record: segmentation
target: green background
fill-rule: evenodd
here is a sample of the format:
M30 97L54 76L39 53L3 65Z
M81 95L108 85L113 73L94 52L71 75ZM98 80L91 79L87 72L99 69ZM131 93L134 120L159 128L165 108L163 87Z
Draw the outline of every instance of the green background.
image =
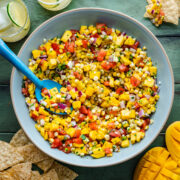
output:
M56 12L51 12L44 9L38 4L36 0L24 0L29 10L30 17L31 21L31 29L29 35L36 27L49 18L59 13L76 8L87 7L99 7L106 8L122 12L136 19L142 23L147 27L155 34L162 44L166 51L168 55L172 65L174 73L175 81L175 96L172 110L168 120L165 126L162 131L156 139L150 146L146 151L151 148L157 146L165 146L165 131L169 124L175 121L179 120L180 112L180 25L176 26L171 24L164 24L158 28L152 25L150 21L143 18L145 12L146 0L80 0L72 0L71 4L67 8L62 11ZM13 110L10 95L10 90L9 83L12 67L7 61L0 57L0 139L5 141L9 141L15 132L20 128ZM133 176L133 172L136 165L140 158L144 153L144 152L138 156L122 164L117 165L109 167L99 168L85 168L66 165L72 169L76 171L80 176L76 179L87 180L102 180L100 179L109 180L131 180ZM26 38L16 43L9 43L10 48L17 54L19 50Z

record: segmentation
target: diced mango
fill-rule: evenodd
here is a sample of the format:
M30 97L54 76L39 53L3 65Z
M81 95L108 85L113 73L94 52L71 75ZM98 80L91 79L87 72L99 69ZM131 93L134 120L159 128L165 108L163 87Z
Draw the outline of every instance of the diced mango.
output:
M66 42L67 42L72 35L72 32L68 30L66 31L65 32L62 37L61 40L61 41Z

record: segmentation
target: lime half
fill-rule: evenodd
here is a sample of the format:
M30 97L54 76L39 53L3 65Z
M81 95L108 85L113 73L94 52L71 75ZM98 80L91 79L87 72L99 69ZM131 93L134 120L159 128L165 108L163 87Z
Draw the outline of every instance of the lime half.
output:
M7 5L7 12L9 17L13 24L17 25L15 26L23 27L25 25L28 15L27 9L26 8L23 4L18 2L13 1L11 2Z

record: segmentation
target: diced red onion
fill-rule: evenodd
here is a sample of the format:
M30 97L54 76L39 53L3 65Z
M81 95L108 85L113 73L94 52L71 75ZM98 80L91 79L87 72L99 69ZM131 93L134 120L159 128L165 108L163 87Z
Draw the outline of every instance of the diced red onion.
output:
M47 55L42 55L38 58L42 59L46 59L47 57Z
M120 106L122 109L125 108L125 103L126 102L122 101L120 102Z
M150 97L150 95L145 95L145 96L148 100Z
M127 34L124 32L121 34L124 36Z
M142 108L139 112L139 117L142 118L140 117L144 116L144 110Z
M150 75L150 72L149 71L145 71L146 74Z
M66 97L66 100L70 100L71 99L71 95L69 93Z
M79 90L78 94L81 98L82 95L82 92L80 91Z
M154 10L153 11L152 9L151 14L154 14Z
M155 92L154 92L153 96L157 95L159 93Z
M61 109L65 109L67 106L67 105L62 103L58 103L59 108Z
M70 85L70 82L68 81L65 83L68 85Z
M111 62L113 62L114 58L113 56L110 56L108 60Z
M78 90L75 86L75 89L74 87L75 91L79 91Z
M95 44L97 40L97 38L94 38L93 44Z

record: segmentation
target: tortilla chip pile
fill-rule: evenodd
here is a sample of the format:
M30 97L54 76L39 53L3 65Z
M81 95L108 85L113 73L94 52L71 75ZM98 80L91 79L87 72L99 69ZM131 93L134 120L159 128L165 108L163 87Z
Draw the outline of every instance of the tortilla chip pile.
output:
M165 22L174 23L172 24L178 25L180 14L180 0L147 0L148 4L146 7L146 14L145 12L144 17L151 19L152 23L158 26L164 21Z
M58 163L35 147L27 137L21 128L13 137L10 142L11 143L5 143L7 142L0 141L0 180L72 180L74 179L79 175L74 172L68 168ZM40 168L45 173L41 174L37 171L32 170L32 164L34 164Z

